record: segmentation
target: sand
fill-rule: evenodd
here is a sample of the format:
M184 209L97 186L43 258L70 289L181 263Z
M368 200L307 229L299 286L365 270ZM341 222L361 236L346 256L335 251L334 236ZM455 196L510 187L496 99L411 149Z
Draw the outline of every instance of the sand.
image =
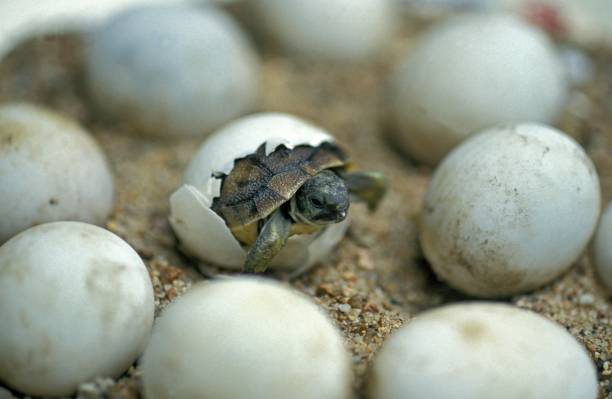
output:
M404 27L401 38L391 44L379 60L370 65L338 66L290 59L272 45L260 45L263 67L263 89L259 110L289 112L308 119L331 131L347 149L360 168L382 170L391 180L391 190L378 212L372 215L362 205L351 208L352 223L347 235L329 259L288 284L312 297L338 325L352 354L355 373L355 397L364 397L368 368L377 350L388 335L420 312L442 304L473 299L454 291L436 279L418 247L416 220L432 169L416 163L394 150L388 138L385 80L393 65L424 24L420 23ZM158 312L195 282L206 278L196 269L197 263L177 251L176 240L167 221L169 196L179 185L184 168L201 143L201 139L171 142L139 136L126 125L102 118L88 100L83 81L82 44L76 35L35 39L21 45L0 64L0 102L26 100L43 104L78 120L91 131L107 153L115 173L117 186L116 208L106 227L128 241L145 260L153 279ZM566 274L552 283L534 292L506 300L524 309L530 309L560 323L587 348L597 367L601 398L612 398L612 327L612 310L603 289L598 283L588 250ZM596 164L601 178L604 204L612 199L612 54L604 51L587 50L597 65L596 80L575 91L559 126L576 138L586 149ZM89 398L135 398L139 396L140 369L133 367L118 380L100 379L82 384L79 396ZM270 274L272 278L286 279L287 276Z

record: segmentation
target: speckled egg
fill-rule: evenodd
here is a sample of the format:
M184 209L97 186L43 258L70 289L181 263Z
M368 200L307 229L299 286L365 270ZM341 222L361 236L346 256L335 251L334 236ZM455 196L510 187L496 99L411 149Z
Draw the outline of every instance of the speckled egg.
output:
M532 312L507 305L482 302L445 306L419 315L391 335L375 358L369 386L370 399L400 399L409 398L432 399L596 399L598 387L595 367L586 351L563 327Z
M157 321L142 361L144 395L148 399L226 398L241 399L347 399L351 392L352 373L349 357L339 332L319 308L304 296L270 280L240 277L219 280L194 286L183 296L168 306Z
M529 291L548 283L566 271L583 252L595 230L600 210L600 188L598 176L593 164L584 151L572 138L553 128L535 124L520 124L491 128L469 139L450 153L437 168L428 187L421 218L420 239L424 253L438 277L457 289L469 294L486 297L507 296Z
M184 175L183 184L170 198L170 222L180 241L182 249L188 254L222 267L239 270L243 268L246 252L234 237L222 218L210 209L213 199L220 194L220 180L213 177L213 173L220 172L227 174L233 168L235 159L254 153L261 144L266 143L266 151L270 154L278 145L283 144L289 148L303 144L315 146L327 141L333 142L334 138L321 129L291 115L276 113L263 113L248 116L233 122L215 132L212 136L208 138L191 161ZM303 270L326 257L345 234L348 224L348 219L343 222L330 225L320 234L297 235L290 237L286 246L272 262L271 268L295 272Z
M112 210L114 199L114 187L112 174L103 152L91 136L73 121L40 107L24 103L0 105L0 244L16 234L36 224L64 220L71 220L102 224Z
M81 383L97 377L116 377L127 370L140 354L149 336L154 316L154 301L152 285L146 268L139 256L126 242L108 231L98 227L78 222L56 222L33 227L17 235L0 247L0 382L29 396L67 396L73 394Z
M454 17L439 23L421 37L392 76L391 83L391 114L394 124L392 138L411 156L420 161L432 164L439 162L451 149L471 134L499 123L518 122L554 123L565 102L567 87L565 72L553 44L543 32L518 18L508 15L485 14Z
M258 96L259 82L259 67L257 58L249 42L237 24L221 10L209 4L199 7L159 5L132 9L116 16L90 34L85 58L88 85L92 96L99 109L114 119L119 119L143 132L165 137L203 135L254 107Z

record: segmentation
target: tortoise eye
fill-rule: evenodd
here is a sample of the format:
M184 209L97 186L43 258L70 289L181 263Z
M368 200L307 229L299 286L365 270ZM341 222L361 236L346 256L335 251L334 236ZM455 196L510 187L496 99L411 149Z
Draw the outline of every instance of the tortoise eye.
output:
M320 199L315 197L311 197L310 200L311 204L316 208L321 208L323 207L323 203Z

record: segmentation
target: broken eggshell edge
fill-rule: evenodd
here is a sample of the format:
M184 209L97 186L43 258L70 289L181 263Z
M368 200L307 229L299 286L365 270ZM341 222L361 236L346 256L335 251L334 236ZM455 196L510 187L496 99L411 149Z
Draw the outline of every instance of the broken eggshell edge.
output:
M185 253L224 268L238 270L242 269L246 256L246 252L234 237L222 218L210 209L213 199L220 194L220 180L211 176L216 172L228 173L233 169L235 160L255 152L262 143L266 143L266 156L281 144L291 148L300 145L317 146L324 142L335 142L334 138L317 127L291 115L276 113L261 113L241 118L220 129L206 140L188 167L181 187L170 197L170 223L180 241L181 248ZM329 226L322 232L306 235L298 235L290 237L285 247L272 262L271 268L299 274L325 258L344 236L349 224L348 218L343 222Z

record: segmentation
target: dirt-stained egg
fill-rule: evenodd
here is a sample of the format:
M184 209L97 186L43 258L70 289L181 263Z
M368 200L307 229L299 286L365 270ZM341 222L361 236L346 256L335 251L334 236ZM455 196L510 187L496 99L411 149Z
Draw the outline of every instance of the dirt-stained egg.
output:
M258 96L259 84L259 62L250 42L234 20L212 4L206 4L201 7L182 5L160 5L135 8L119 14L90 34L86 49L86 74L91 95L101 111L134 127L141 132L167 137L203 135L254 107Z
M391 114L393 122L392 137L409 155L420 161L434 164L440 161L446 153L472 133L500 123L540 122L553 123L566 101L567 81L563 67L552 42L545 34L518 17L508 15L486 14L454 17L439 23L421 37L394 73L390 82L391 100Z
M441 399L451 398L456 399L597 399L598 386L595 367L586 350L561 326L533 312L502 304L482 302L450 305L420 314L391 335L375 358L369 384L369 399L397 399L408 398Z
M98 224L103 224L113 208L114 196L113 177L105 156L99 146L89 134L72 120L35 105L24 103L8 103L0 106L0 244L16 234L34 225L53 221L72 220Z
M397 25L394 2L387 0L311 0L307 1L297 0L259 0L252 2L252 6L271 35L290 52L296 55L312 59L340 62L352 62L368 60L380 53L390 41Z
M211 209L212 202L220 193L220 180L214 176L218 172L227 174L232 170L235 160L253 153L264 143L268 154L282 144L289 148L301 145L317 146L327 142L334 143L334 138L319 128L291 115L278 113L260 113L239 119L221 128L208 138L191 161L184 175L183 184L170 198L170 222L179 239L181 247L188 254L222 267L239 270L244 266L246 251L235 238L223 219ZM333 224L316 233L295 235L289 238L287 244L272 262L272 268L295 272L303 270L325 258L344 235L348 225L348 218L342 222Z
M222 279L194 286L184 295L169 305L157 321L142 360L144 397L148 399L179 399L197 397L209 398L262 399L347 399L351 392L352 374L350 360L339 331L316 305L306 297L276 282L257 278L238 277Z
M507 296L535 289L551 281L569 268L583 252L595 230L600 211L600 185L595 167L580 145L568 136L553 128L536 124L521 124L495 127L478 134L461 144L446 157L435 171L426 193L420 224L420 240L425 255L438 277L453 287L469 294L485 297Z
M143 350L151 330L154 316L154 301L152 285L146 268L139 256L126 242L110 232L99 227L79 222L54 222L33 227L17 235L0 247L0 382L29 396L55 397L72 395L80 384L97 377L116 377L127 370Z
M598 274L602 282L612 295L612 203L609 203L601 218L595 237L594 250L594 263Z

